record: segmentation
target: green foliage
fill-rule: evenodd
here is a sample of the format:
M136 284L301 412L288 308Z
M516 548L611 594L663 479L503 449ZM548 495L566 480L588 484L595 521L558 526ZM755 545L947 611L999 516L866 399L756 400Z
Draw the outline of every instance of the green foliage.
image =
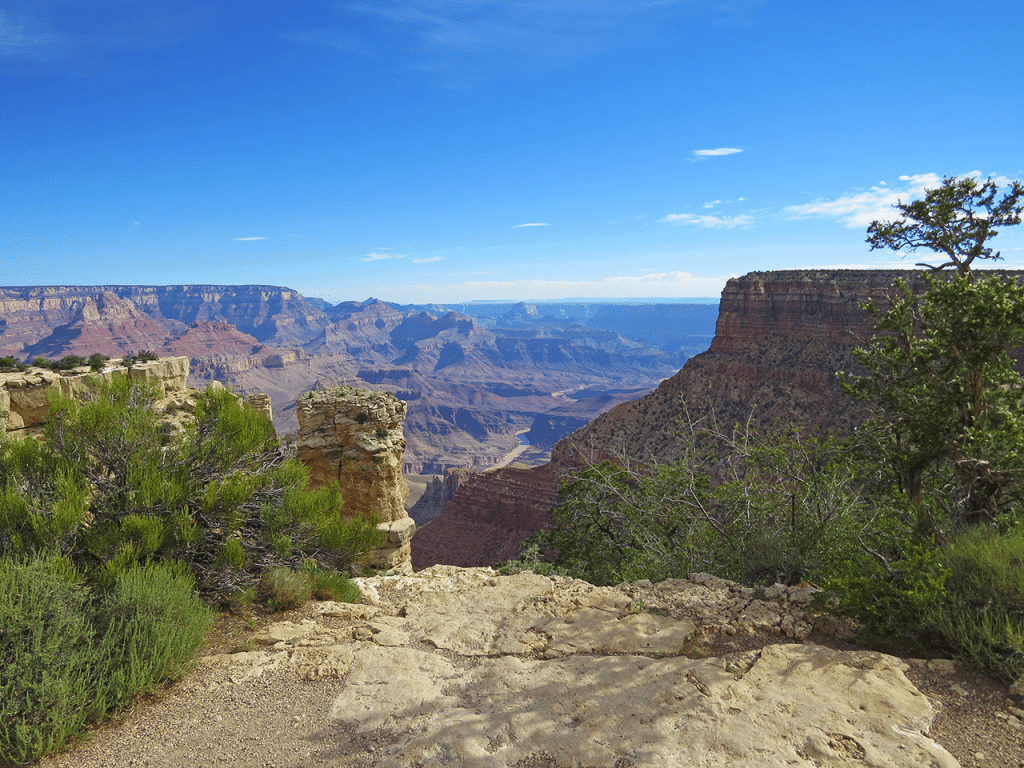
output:
M196 406L194 423L170 441L152 407L157 394L153 385L115 375L109 382L98 381L75 401L54 392L44 441L0 442L0 555L52 550L68 555L90 577L105 585L113 584L122 572L149 561L183 561L194 571L202 591L219 596L258 582L261 572L275 566L296 566L310 556L336 571L382 540L373 520L344 518L338 488L307 489L307 470L275 441L271 423L224 390L208 391Z
M33 361L34 367L44 368L56 371L71 370L71 369L88 365L92 366L94 359L103 358L104 363L107 358L97 353L88 359L82 356L76 355L67 355L57 360L52 360L42 357L36 357ZM93 370L98 370L95 366Z
M869 226L867 240L872 249L913 250L924 248L940 254L948 260L940 266L918 265L938 270L954 267L963 275L969 273L975 259L997 260L1001 256L988 245L988 240L998 234L996 227L1020 224L1024 189L1019 181L1010 181L1007 191L997 200L999 185L991 179L981 182L972 177L957 178L945 177L939 187L927 191L923 199L895 206L904 216L896 222L876 221Z
M0 372L18 372L26 370L28 366L18 361L12 356L4 356L0 358Z
M57 565L53 557L29 562L0 561L0 761L26 765L46 753L64 747L70 738L83 729L91 714L95 661L94 634L89 615L90 595L77 581L66 565Z
M122 708L138 695L147 692L163 681L177 679L189 670L190 662L212 624L212 614L195 593L195 581L188 569L176 563L149 565L133 568L122 573L109 593L105 594L97 610L97 647L104 655L103 664L110 671L99 679L99 697L108 708Z
M345 574L320 571L310 576L313 589L313 597L319 600L328 600L338 602L357 602L361 597L361 593L357 585Z
M210 612L194 594L192 577L179 566L149 566L124 573L107 593L95 593L85 585L68 558L50 556L28 560L0 559L0 763L26 764L67 745L87 725L100 720L164 680L180 677L210 625Z
M707 571L749 583L796 582L822 573L849 553L869 517L858 495L848 487L842 446L836 440L811 438L797 433L760 435L745 431L726 435L704 432L703 436L720 442L720 465L713 480L708 456L691 445L684 457L670 464L640 469L608 462L582 469L564 483L560 492L562 504L551 512L553 526L532 539L519 564L507 568L523 567L543 551L558 552L553 565L565 573L598 584L683 577L694 571Z
M504 575L512 575L527 571L546 576L570 576L566 568L558 566L545 556L538 542L540 537L536 537L523 543L517 558L497 565L497 570Z
M932 604L924 615L925 624L933 629L953 652L993 671L1003 679L1014 680L1024 674L1024 567L1024 528L1017 527L1006 533L1000 533L990 527L976 526L961 532L942 552L949 571L946 595Z
M839 564L828 582L842 598L842 607L862 622L867 636L890 643L944 645L1006 675L1020 673L1020 628L1013 596L1017 587L1008 576L1020 562L1013 550L997 545L995 528L1013 531L1022 520L1024 480L1024 420L1020 403L1024 387L1010 353L1024 344L1024 287L1001 275L980 276L971 270L975 259L999 259L988 243L998 226L1020 224L1024 186L1013 181L1000 199L995 182L948 178L922 200L896 206L904 218L895 222L873 222L867 233L872 248L931 249L948 260L924 277L925 292L917 296L906 283L898 283L885 308L868 306L877 318L876 335L857 354L865 373L842 380L847 393L870 404L873 413L853 440L860 458L850 479L868 496L877 512L875 522L858 536L862 555ZM955 267L953 276L940 272Z
M0 763L26 763L67 744L74 735L162 681L181 675L210 625L210 616L195 589L244 607L254 599L258 588L271 609L295 607L313 595L338 600L357 600L359 591L337 571L383 538L372 520L343 518L339 488L309 489L306 469L275 441L271 423L226 391L209 391L196 407L194 423L172 439L152 410L157 391L149 384L115 375L110 381L96 381L74 401L53 392L50 416L43 439L8 440L0 433Z
M303 605L312 598L313 590L310 580L306 575L284 567L275 567L263 573L257 589L257 594L265 603L270 611L280 611L289 610Z
M858 433L864 455L871 456L880 473L879 482L894 484L923 522L940 538L948 536L948 528L984 520L989 522L1019 503L1019 488L1024 475L1024 419L1021 414L1021 378L1009 353L1024 344L1024 287L999 275L975 279L965 274L944 279L925 275L927 293L917 297L901 282L885 314L872 309L879 318L876 337L856 353L867 374L843 379L847 394L872 404L873 416ZM935 489L942 489L940 508L926 502ZM919 524L907 517L908 528Z
M99 371L103 369L109 361L109 357L100 353L94 353L88 357L86 362L93 371Z

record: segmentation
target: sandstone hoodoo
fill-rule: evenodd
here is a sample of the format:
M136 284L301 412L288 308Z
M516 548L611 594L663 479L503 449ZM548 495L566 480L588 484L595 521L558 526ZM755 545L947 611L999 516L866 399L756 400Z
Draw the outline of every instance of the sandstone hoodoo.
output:
M375 515L389 538L388 548L374 556L376 564L388 567L398 567L410 562L410 541L415 525L404 509L409 490L402 473L405 444L403 425L407 410L406 404L391 393L340 387L310 391L296 401L296 409L300 427L297 441L298 457L309 467L311 483L315 486L339 483L347 510L354 514Z

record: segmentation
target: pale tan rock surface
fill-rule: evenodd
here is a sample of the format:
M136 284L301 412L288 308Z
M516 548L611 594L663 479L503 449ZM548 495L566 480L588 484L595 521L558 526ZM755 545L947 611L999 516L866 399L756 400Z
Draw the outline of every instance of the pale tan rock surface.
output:
M808 620L805 590L783 588L757 597L731 583L704 576L655 585L641 583L609 588L527 574L501 577L491 570L439 566L417 574L359 579L365 597L360 604L320 603L315 619L276 623L257 635L258 649L208 657L174 692L119 728L106 731L68 755L43 761L44 768L247 765L433 768L566 767L634 768L671 766L953 768L958 761L926 735L935 713L929 700L908 681L905 662L882 654L793 643L715 658L687 658L693 632L719 631L727 623L745 633L758 615L795 616Z
M93 372L85 367L68 371L57 372L46 369L33 367L23 372L0 373L0 411L8 411L7 430L11 431L34 427L43 424L49 412L49 391L55 387L65 395L72 396L87 387L89 381L98 377L108 379L117 371L127 374L130 378L155 382L159 388L161 398L183 397L187 392L186 382L189 372L189 359L179 355L136 364L130 370L113 363L103 371Z
M405 441L403 425L407 410L406 404L391 393L340 387L309 391L295 402L300 427L296 444L299 457L309 468L311 483L317 487L339 482L347 509L364 515L375 514L380 522L387 523L408 518L404 503L409 491L402 475Z

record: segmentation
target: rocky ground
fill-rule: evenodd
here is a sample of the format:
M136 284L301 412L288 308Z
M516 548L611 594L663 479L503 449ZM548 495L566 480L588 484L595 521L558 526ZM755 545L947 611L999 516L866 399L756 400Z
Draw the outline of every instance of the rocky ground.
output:
M553 766L922 766L1002 768L1024 766L1023 726L1007 702L1005 687L948 660L906 660L851 648L840 623L811 609L813 589L776 587L756 592L709 576L599 589L579 581L438 566L422 573L359 580L365 598L358 604L320 603L271 622L255 618L248 624L223 618L206 654L187 678L94 734L70 752L42 761L44 768L215 766L487 767L546 768Z

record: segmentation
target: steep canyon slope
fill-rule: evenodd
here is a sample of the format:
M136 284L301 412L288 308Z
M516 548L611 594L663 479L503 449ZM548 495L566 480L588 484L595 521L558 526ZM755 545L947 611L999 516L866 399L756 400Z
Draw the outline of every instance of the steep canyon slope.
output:
M765 426L777 423L848 427L859 419L857 405L842 395L835 372L856 368L852 350L871 333L873 321L861 305L868 300L884 300L896 277L914 282L918 273L909 271L811 270L752 273L729 281L722 295L714 340L709 351L689 359L678 373L641 398L618 405L557 443L548 466L529 469L500 469L463 480L444 512L418 532L413 552L414 568L424 568L436 563L455 565L492 565L517 548L510 540L521 541L550 521L546 514L556 500L559 476L571 469L618 455L645 461L665 461L676 457L680 446L676 426L688 419L712 418L725 427L740 421Z

